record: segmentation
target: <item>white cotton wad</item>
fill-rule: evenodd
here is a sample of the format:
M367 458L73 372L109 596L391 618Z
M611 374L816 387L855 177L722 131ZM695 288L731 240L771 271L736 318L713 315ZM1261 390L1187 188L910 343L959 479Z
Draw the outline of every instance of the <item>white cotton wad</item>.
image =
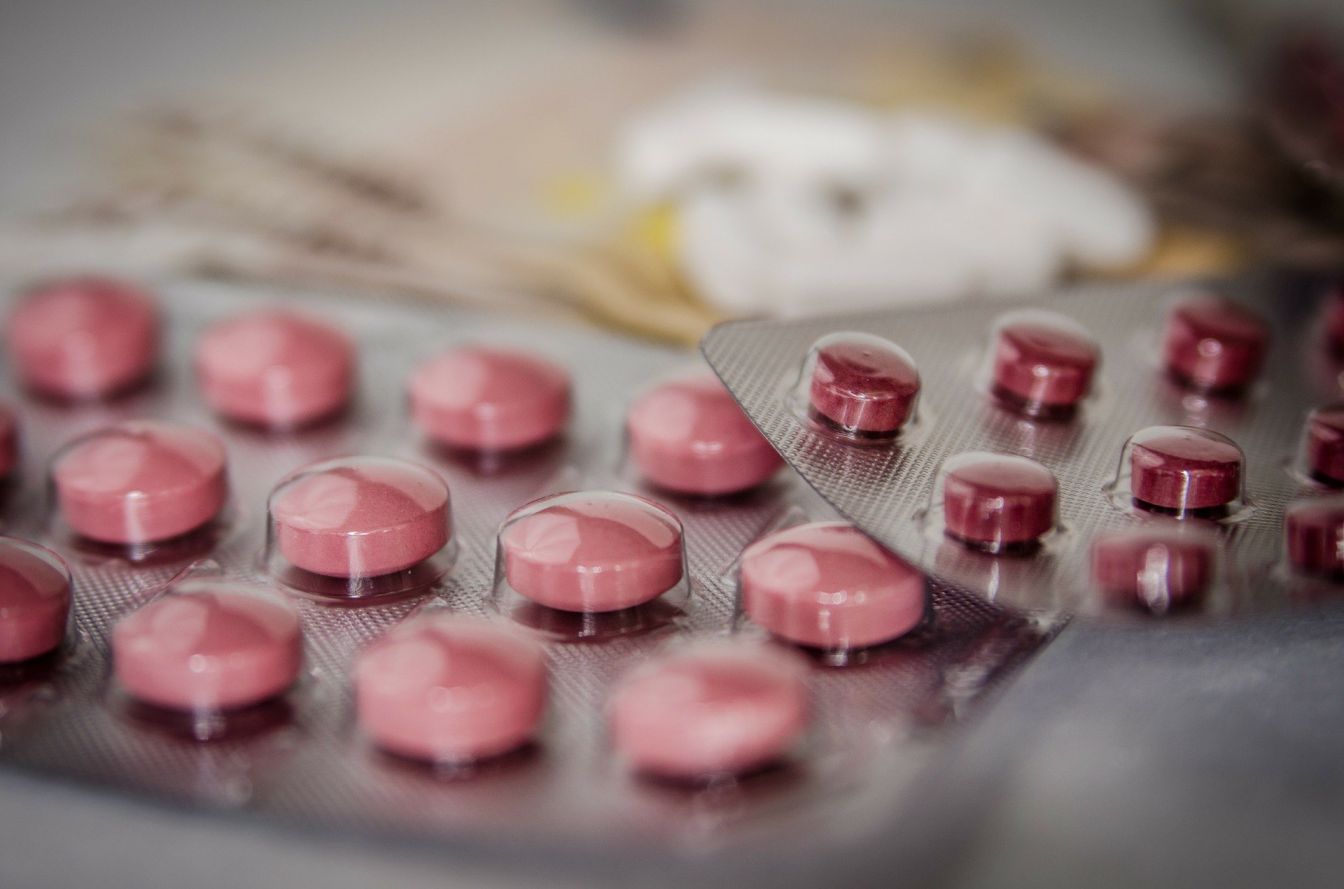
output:
M617 147L623 188L636 200L671 199L678 205L681 234L677 259L690 284L711 304L729 313L794 315L965 298L1015 296L1050 287L1068 266L1115 267L1139 261L1152 246L1154 223L1149 209L1122 182L1025 130L982 126L927 112L881 112L838 101L776 97L739 88L696 90L631 122Z

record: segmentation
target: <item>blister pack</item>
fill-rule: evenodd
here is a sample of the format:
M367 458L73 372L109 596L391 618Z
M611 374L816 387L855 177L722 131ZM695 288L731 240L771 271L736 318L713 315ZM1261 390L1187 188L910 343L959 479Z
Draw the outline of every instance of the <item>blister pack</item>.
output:
M861 529L931 574L1024 612L1108 615L1242 612L1335 595L1344 572L1344 502L1336 493L1344 484L1341 390L1344 368L1344 293L1321 280L1266 273L1235 280L1092 285L1019 306L971 305L789 321L744 321L722 325L705 338L702 351L760 429L819 494Z
M892 811L922 763L987 687L1051 636L1055 623L1019 617L954 587L926 580L845 524L790 473L709 373L686 356L592 332L426 306L254 291L205 282L163 282L148 296L118 284L87 280L11 289L5 496L0 515L0 763L145 795L318 826L439 839L448 836L596 847L618 842L701 847L753 841L826 846L872 826L856 813ZM866 592L852 609L833 590L855 582Z

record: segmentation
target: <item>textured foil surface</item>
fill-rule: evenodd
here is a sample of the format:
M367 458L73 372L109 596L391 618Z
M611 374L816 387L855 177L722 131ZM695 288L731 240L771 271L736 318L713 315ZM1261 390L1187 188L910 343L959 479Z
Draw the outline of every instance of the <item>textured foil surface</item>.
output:
M1216 587L1198 611L1207 615L1246 612L1334 596L1335 585L1294 575L1283 563L1283 508L1295 497L1326 493L1299 465L1305 417L1311 408L1339 399L1344 362L1332 351L1321 328L1327 288L1317 281L1266 273L1235 280L1161 282L1086 286L1022 304L965 305L782 321L734 321L715 328L702 344L702 352L752 418L808 484L836 509L884 544L932 574L1002 605L1038 614L1086 613L1133 616L1100 602L1089 579L1088 546L1100 532L1141 526L1151 520L1113 489L1126 440L1136 431L1155 424L1206 427L1230 438L1244 451L1247 504L1222 521L1197 523L1213 530L1221 568ZM892 444L856 444L816 425L799 406L799 373L811 345L822 335L850 330L880 335L909 350L923 378L918 420ZM940 466L951 456L972 450L1024 455L1049 467L1059 483L1058 526L1037 553L1022 556L996 556L971 550L941 533L931 501ZM1092 395L1070 420L1032 420L1000 405L988 392L986 364L992 326L999 315L1024 307L1055 311L1083 325L1100 345L1102 356ZM1252 306L1273 328L1268 357L1258 382L1240 399L1194 394L1172 380L1161 365L1160 345L1166 309L1181 298L1203 293L1221 294Z

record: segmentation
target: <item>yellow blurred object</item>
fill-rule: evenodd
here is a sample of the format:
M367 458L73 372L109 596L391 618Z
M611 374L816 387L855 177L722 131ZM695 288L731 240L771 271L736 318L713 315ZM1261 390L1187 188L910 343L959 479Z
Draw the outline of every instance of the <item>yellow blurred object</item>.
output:
M611 201L614 189L609 177L595 171L576 171L555 178L542 184L540 199L544 211L556 218L585 220L592 217Z
M932 107L956 112L981 121L999 123L1034 123L1094 110L1107 104L1104 90L1071 72L1066 76L1024 55L1009 39L980 37L950 44L933 44L921 50L906 51L875 63L870 74L870 93L862 98L881 107Z
M1147 277L1176 277L1221 274L1234 271L1244 266L1250 259L1250 249L1244 241L1227 233L1205 228L1168 224L1162 228L1152 251L1140 264L1119 269L1086 269L1089 274L1120 278Z

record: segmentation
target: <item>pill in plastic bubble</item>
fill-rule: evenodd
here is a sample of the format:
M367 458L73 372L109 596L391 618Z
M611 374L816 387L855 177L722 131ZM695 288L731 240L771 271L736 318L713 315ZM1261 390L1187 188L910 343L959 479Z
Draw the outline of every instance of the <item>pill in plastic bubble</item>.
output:
M1197 391L1234 394L1243 390L1255 380L1263 363L1270 339L1269 328L1259 316L1239 303L1215 296L1202 296L1188 299L1175 306L1167 317L1163 349L1164 360L1169 371L1178 381Z
M782 760L807 730L809 712L805 662L764 645L747 642L696 643L643 662L620 681L609 702L608 717L613 745L635 771L686 780L746 774Z
M60 513L71 530L90 540L116 544L138 544L168 540L200 528L220 514L228 494L226 455L222 443L211 433L188 425L165 421L128 421L78 439L57 455L51 473Z
M302 662L302 635L297 611L280 597L227 582L193 581L163 595L116 623L111 635L114 674L121 687L138 700L164 708L187 711L225 711L256 704L282 694L296 682Z
M803 646L829 650L859 649L894 640L922 624L927 609L926 580L918 570L874 542L852 525L836 521L799 525L768 534L748 547L741 556L739 576L741 605L746 616L773 635Z
M1222 435L1199 428L1179 426L1155 426L1136 433L1129 441L1130 489L1135 505L1148 510L1180 516L1217 517L1240 497L1243 471L1243 454L1234 443Z
M1009 314L996 324L993 350L992 391L1001 402L1027 415L1048 418L1069 416L1090 392L1095 371L1100 359L1100 348L1082 327L1068 318L1051 312L1029 310Z
M10 663L28 660L51 652L60 645L65 635L72 596L70 574L63 561L53 553L40 546L14 538L0 537L0 663Z
M680 583L685 572L681 524L671 512L650 500L614 491L562 493L526 505L508 518L498 540L505 579L516 592L541 605L569 612L610 612L651 602Z
M1140 607L1155 613L1163 613L1196 603L1204 596L1214 580L1214 548L1210 541L1198 535L1181 535L1178 528L1158 527L1113 532L1097 538L1091 548L1092 578L1108 605L1119 607Z
M1006 553L1033 548L1055 525L1057 484L1053 474L1039 463L1024 457L984 452L970 452L950 458L944 465L942 473L942 509L946 534L974 548L993 553Z
M18 374L28 388L59 398L80 399L117 394L143 381L151 373L157 358L159 324L156 306L148 296L130 285L98 278L79 278L43 284L23 296L9 317L7 331L9 351Z
M0 480L6 478L18 464L19 456L19 421L13 410L4 405L0 405Z
M1285 512L1285 534L1288 559L1293 568L1302 573L1328 577L1335 580L1344 579L1344 495L1332 495L1324 497L1304 499L1291 503Z
M379 577L413 567L440 551L452 538L449 486L434 471L411 462L385 457L361 456L330 460L310 465L277 486L270 499L271 537L281 556L293 566L318 575L341 578Z
M811 414L818 420L843 432L862 437L888 437L896 434L912 418L920 388L920 378L913 360L903 349L880 337L859 333L837 333L823 338L812 346L812 368L808 391Z
M202 394L212 409L221 415L237 421L271 427L297 427L333 415L346 406L350 397L355 348L342 332L323 323L287 311L263 310L217 323L204 332L197 345L195 363Z
M445 446L467 450L492 451L514 450L537 445L560 435L568 421L571 401L569 375L563 367L536 356L498 347L470 346L449 351L419 366L408 381L413 420L427 435Z
M546 705L547 681L544 651L534 640L481 619L441 612L410 618L375 641L359 655L354 673L357 718L362 729L382 750L418 760L449 763L469 762L507 753L527 744L535 735Z
M778 454L747 418L729 392L712 373L704 372L664 381L640 395L629 408L626 425L631 458L642 476L657 487L677 493L708 496L729 494L751 489L770 479L784 463Z
M1344 403L1313 409L1307 420L1305 455L1308 473L1317 480L1333 486L1344 486Z

